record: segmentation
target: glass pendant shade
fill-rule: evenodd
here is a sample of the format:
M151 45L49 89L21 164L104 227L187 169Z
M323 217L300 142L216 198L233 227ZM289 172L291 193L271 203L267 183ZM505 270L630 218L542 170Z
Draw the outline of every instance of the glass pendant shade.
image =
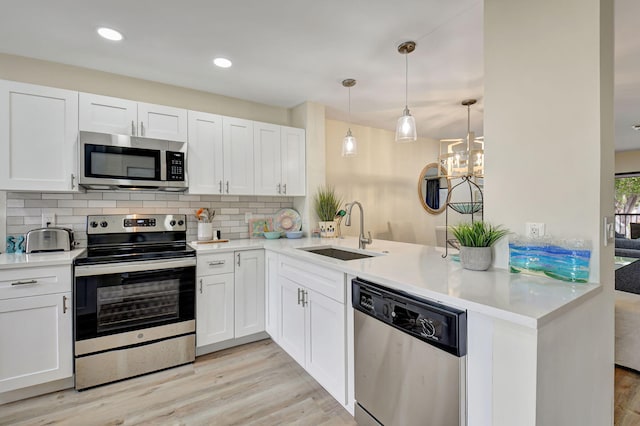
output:
M440 147L439 162L442 170L446 171L446 177L450 178L474 176L475 177L483 177L484 173L484 136L476 137L474 132L470 131L470 106L476 103L476 99L467 99L462 102L462 105L467 106L467 135L466 139L440 139Z
M410 113L408 108L405 107L403 114L397 121L396 134L395 138L396 142L411 142L416 141L417 137L417 133L415 119Z
M352 134L350 128L343 140L342 147L342 156L345 157L353 156L357 155L357 142L356 138Z

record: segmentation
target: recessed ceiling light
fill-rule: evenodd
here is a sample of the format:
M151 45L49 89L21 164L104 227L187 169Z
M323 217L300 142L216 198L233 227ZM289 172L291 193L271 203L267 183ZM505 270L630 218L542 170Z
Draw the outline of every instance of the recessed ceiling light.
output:
M223 68L228 68L232 66L232 62L228 59L222 57L218 57L214 59L213 62L216 66Z
M635 130L640 131L640 124L634 124L636 125L632 125L632 128Z
M123 35L119 32L116 30L110 28L104 27L102 27L97 29L98 34L102 37L109 40L114 41L119 41L123 39Z

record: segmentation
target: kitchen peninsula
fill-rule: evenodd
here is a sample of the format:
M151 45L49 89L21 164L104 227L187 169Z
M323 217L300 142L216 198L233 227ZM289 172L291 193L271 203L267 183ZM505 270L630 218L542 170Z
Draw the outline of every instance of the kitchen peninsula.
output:
M194 244L199 258L209 255L264 250L266 255L266 317L275 311L277 300L269 296L280 283L271 282L269 258L289 259L289 263L309 265L310 271L319 277L341 275L344 288L340 289L344 302L346 346L346 392L341 403L352 412L353 406L353 333L350 280L356 276L382 285L468 311L467 416L469 425L497 424L534 424L536 411L554 415L565 399L578 396L563 394L560 384L556 390L545 388L545 398L535 398L541 392L544 381L537 378L554 365L563 366L554 370L554 382L559 384L577 374L589 374L590 350L593 340L589 330L597 300L602 295L601 286L593 284L572 284L495 269L485 272L464 271L458 263L441 257L442 248L379 240L375 240L364 252L373 256L362 260L343 261L311 253L300 248L328 246L357 252L357 238L348 237L344 239L321 239L317 238L266 240L259 239L239 240L216 244ZM71 254L0 255L0 267L4 273L16 269L25 271L42 266L53 267L70 266L79 249ZM267 318L267 332L274 333Z

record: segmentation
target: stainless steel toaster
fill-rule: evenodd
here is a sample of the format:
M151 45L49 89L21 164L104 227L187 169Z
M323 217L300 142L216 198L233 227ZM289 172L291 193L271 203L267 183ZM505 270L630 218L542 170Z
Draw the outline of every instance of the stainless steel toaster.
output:
M45 228L40 228L29 231L26 235L26 253L46 252L55 251L69 251L75 246L73 232L70 228L56 227L49 227Z

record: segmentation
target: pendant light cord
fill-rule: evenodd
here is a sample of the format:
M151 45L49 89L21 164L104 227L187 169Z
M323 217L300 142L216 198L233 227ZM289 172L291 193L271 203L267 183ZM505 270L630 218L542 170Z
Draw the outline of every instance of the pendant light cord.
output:
M408 53L405 53L405 109L408 109Z
M351 87L348 87L348 113L349 127L350 129L351 119L351 99L350 95Z

